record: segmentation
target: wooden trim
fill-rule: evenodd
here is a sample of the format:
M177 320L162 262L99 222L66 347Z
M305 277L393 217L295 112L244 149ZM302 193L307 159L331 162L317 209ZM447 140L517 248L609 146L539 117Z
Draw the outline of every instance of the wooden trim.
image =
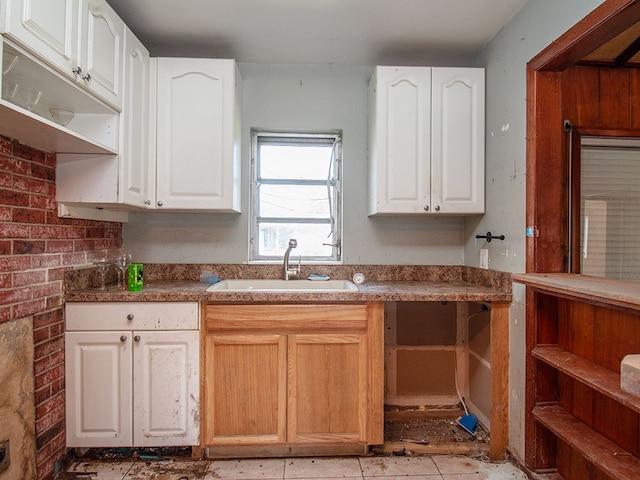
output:
M607 0L531 60L528 65L532 70L561 71L575 64L587 55L628 28L640 21L640 2L636 0Z
M369 367L368 374L368 382L369 386L368 391L369 396L368 403L367 434L367 443L371 445L379 445L384 443L384 379L385 369L384 346L384 302L372 302L368 304L368 346L367 344Z
M496 302L491 305L490 333L491 353L491 436L489 456L492 461L505 460L509 437L509 314L510 304L506 302Z

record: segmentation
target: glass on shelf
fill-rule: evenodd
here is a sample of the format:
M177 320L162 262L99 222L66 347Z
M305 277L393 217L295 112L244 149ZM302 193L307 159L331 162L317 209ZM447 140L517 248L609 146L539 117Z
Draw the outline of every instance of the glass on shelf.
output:
M107 256L104 252L95 252L90 256L89 261L93 264L97 271L99 275L100 281L99 290L106 290L105 279L106 281L106 275L108 271L110 266L110 262L108 261Z
M127 277L126 273L131 262L132 258L131 254L127 252L120 252L116 258L116 265L118 269L118 288L123 290L127 289Z

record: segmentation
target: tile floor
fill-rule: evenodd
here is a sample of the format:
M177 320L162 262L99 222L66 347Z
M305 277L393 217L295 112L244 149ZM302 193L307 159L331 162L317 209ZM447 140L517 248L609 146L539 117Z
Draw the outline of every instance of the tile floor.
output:
M464 456L435 455L431 456L404 456L340 457L220 460L193 461L184 459L143 461L86 461L78 460L73 463L66 478L80 480L204 480L225 479L244 480L277 479L314 480L336 478L351 480L364 479L397 480L402 477L413 477L418 480L526 480L527 476L511 463L490 463Z

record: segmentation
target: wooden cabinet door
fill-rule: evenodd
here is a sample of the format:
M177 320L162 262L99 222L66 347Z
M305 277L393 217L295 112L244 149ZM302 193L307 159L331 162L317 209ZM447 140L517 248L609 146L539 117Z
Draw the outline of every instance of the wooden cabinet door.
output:
M70 332L65 334L66 421L67 447L114 447L131 446L132 438L131 414L132 374L131 332Z
M431 109L431 67L378 67L369 87L370 108L369 123L370 201L369 214L418 213L428 213L431 209L430 201Z
M133 416L134 446L163 446L198 445L200 421L199 406L199 331L135 331L133 335L134 407Z
M205 378L205 405L206 413L205 444L210 445L245 445L286 443L286 336L273 334L222 335L208 334L205 340L206 357Z
M156 207L168 209L213 209L239 212L239 138L237 134L239 125L240 99L236 85L240 78L234 60L173 58L158 58L157 62L156 163Z
M367 349L366 335L350 334L303 334L290 336L288 346L289 382L288 405L288 443L349 443L366 442L367 389Z
M151 195L149 177L149 166L151 161L149 149L149 76L150 62L149 53L139 40L127 29L125 35L125 58L123 110L121 116L120 145L119 151L120 155L120 191L122 203L143 207L151 204Z
M122 78L125 24L104 0L80 0L80 22L79 65L82 70L78 75L78 80L91 90L120 111L122 104Z
M5 28L9 37L16 40L48 63L65 73L68 78L73 76L72 70L75 66L76 58L77 24L77 9L75 0L8 0L3 2L2 13L7 22Z
M484 213L484 187L485 177L484 166L485 110L484 106L485 92L485 74L483 68L432 68L432 123L431 190L431 200L435 213Z

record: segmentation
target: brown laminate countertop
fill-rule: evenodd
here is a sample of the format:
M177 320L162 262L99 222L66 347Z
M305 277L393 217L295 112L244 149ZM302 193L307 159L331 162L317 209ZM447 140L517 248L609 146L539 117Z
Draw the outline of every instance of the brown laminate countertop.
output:
M145 284L142 291L132 292L125 290L119 290L111 284L105 291L94 289L79 290L66 293L65 300L71 302L77 301L104 302L135 301L147 302L160 301L195 301L229 303L270 302L353 302L376 301L468 301L511 302L511 291L505 291L490 287L463 282L399 281L375 282L366 282L357 286L358 292L246 292L228 291L206 292L210 285L198 281L179 280L175 281L153 281Z

